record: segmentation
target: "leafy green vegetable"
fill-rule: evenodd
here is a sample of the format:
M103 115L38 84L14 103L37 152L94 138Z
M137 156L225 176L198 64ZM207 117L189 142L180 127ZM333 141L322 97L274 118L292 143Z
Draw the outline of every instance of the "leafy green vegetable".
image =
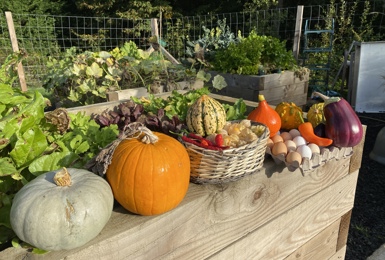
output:
M233 106L232 106L228 104L223 104L224 107L226 112L226 120L228 121L245 119L246 118L247 106L245 102L244 102L242 98L238 99L237 99Z
M156 97L150 93L148 99L140 99L132 97L133 101L138 104L142 104L146 112L152 114L157 114L159 109L164 109L166 116L171 119L175 115L177 115L181 121L184 121L186 117L188 109L199 97L205 94L209 94L210 92L207 87L203 88L191 90L185 93L181 93L175 90L165 99L160 97Z

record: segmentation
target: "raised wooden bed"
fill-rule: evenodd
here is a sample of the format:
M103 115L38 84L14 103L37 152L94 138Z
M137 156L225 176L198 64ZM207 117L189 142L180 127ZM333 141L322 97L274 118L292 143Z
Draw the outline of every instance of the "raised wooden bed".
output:
M242 98L246 100L258 101L258 95L263 94L270 105L278 105L281 101L293 102L299 106L304 106L307 102L309 74L304 75L303 79L298 78L293 71L285 71L281 73L271 74L259 76L249 75L241 75L215 72L211 70L210 74L212 75L211 80L218 74L224 77L227 84L227 87L221 90L216 93L224 96L228 96L236 98ZM212 84L210 80L209 84Z
M70 251L50 252L44 255L35 255L22 248L8 248L0 253L0 259L77 259L195 259L344 259L351 212L354 202L358 174L361 163L364 140L354 148L353 156L337 160L333 159L309 174L302 175L299 169L291 173L284 165L278 165L268 156L261 170L238 181L221 185L199 185L191 183L186 197L176 209L161 215L148 217L131 214L119 206L115 207L111 218L100 234L86 245ZM75 112L81 110L88 114L99 113L96 105L71 110ZM117 102L107 102L111 109Z

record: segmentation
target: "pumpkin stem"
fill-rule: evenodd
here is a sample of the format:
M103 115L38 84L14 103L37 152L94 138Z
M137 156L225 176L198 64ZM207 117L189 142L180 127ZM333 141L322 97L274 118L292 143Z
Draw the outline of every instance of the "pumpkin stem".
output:
M159 139L151 130L144 126L140 127L139 128L139 129L144 135L141 140L143 143L147 144L151 143L152 144L156 143Z
M56 185L59 186L71 186L71 177L68 171L64 166L63 169L60 170L55 174L53 179Z

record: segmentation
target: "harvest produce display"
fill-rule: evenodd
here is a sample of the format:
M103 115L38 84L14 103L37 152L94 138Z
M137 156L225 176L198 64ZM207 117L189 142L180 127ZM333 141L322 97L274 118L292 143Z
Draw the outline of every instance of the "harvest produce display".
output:
M291 169L302 169L311 170L332 158L351 155L351 147L359 143L362 138L362 125L346 100L324 97L325 103L310 110L307 118L299 107L292 103L283 102L275 108L270 107L263 95L259 96L259 105L248 114L246 104L239 98L233 105L223 104L209 96L209 90L204 88L181 93L174 91L165 99L151 95L146 98L133 98L127 102L120 103L116 108L91 117L81 113L69 114L65 108L46 112L49 101L38 92L19 92L7 84L0 84L0 175L0 224L0 243L12 242L18 244L19 239L43 250L57 250L78 247L96 236L108 221L112 207L112 197L127 210L138 215L152 215L161 214L177 207L186 195L190 182L202 184L235 181L262 168L266 153L270 154L276 162L283 162ZM40 215L49 211L63 216L57 220L74 221L78 218L73 211L82 212L72 200L90 200L87 192L101 196L97 202L105 201L103 210L89 203L98 213L98 220L91 225L78 221L71 235L55 228L64 224L55 223L48 233L37 228L43 226L40 221L49 222L50 214ZM67 199L60 198L68 204L63 205L58 203L46 210L40 210L54 203L54 196L35 197L34 203L40 203L38 207L28 202L44 190L52 188L56 179L59 185L67 182L53 177L55 172L71 174L72 186L66 187L69 193ZM31 209L38 210L32 214L18 214ZM76 193L81 185L82 196ZM47 197L53 197L50 203L46 202ZM24 227L26 222L31 223L29 227ZM82 178L86 179L87 185L83 184ZM96 179L88 180L89 175Z

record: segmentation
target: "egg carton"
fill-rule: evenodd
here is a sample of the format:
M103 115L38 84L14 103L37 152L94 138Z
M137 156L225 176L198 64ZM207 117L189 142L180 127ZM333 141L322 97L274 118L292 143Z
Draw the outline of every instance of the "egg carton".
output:
M276 164L285 164L289 171L294 171L299 168L304 176L305 175L313 171L317 168L323 165L327 162L333 159L340 160L338 159L346 158L350 157L353 153L353 147L343 147L341 148L333 146L327 148L324 147L320 149L320 153L313 153L312 157L311 159L307 158L302 158L301 165L297 162L290 163L286 162L285 157L286 156L282 154L278 155L273 155L269 147L266 148L266 153L272 157Z

